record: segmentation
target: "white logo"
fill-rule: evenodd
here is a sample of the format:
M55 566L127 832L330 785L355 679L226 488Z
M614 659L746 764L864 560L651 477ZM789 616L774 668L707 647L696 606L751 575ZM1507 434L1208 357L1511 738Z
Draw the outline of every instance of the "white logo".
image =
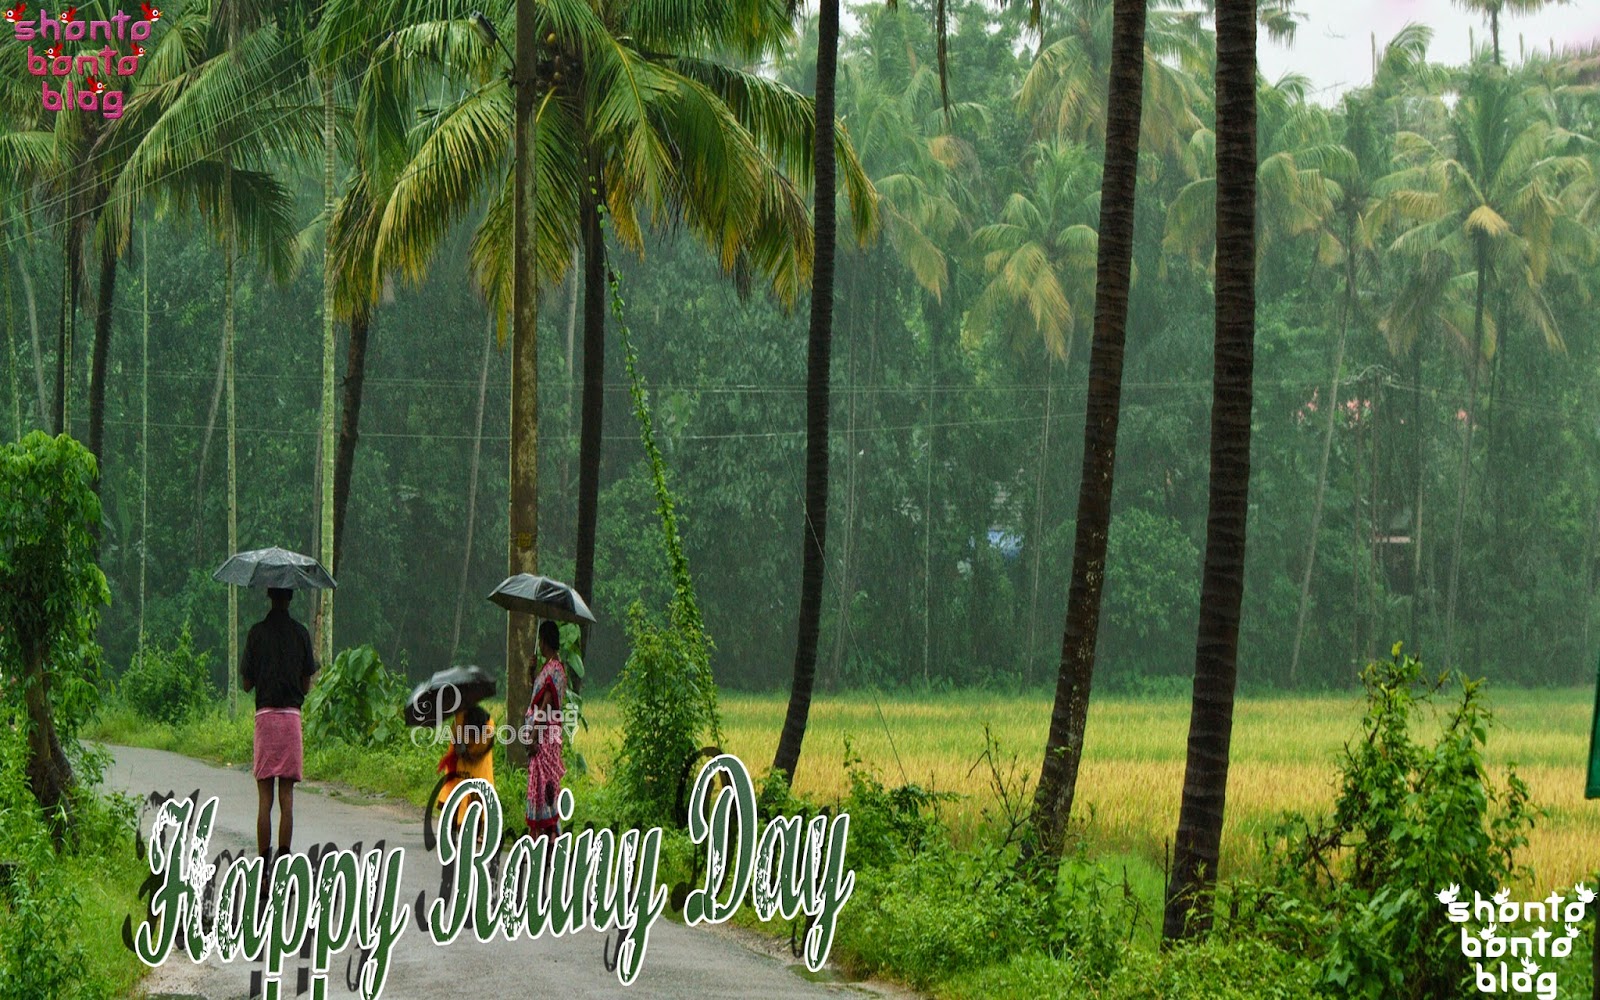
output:
M1553 971L1541 971L1540 961L1569 959L1588 905L1594 901L1596 893L1580 882L1571 900L1554 891L1542 900L1519 902L1511 899L1510 889L1503 889L1487 899L1474 890L1472 902L1459 898L1460 886L1454 884L1436 894L1438 901L1446 906L1449 921L1460 926L1460 948L1464 958L1472 959L1477 989L1481 994L1533 995L1543 1000L1554 1000L1557 996L1557 974ZM1475 932L1467 926L1470 921L1480 925Z

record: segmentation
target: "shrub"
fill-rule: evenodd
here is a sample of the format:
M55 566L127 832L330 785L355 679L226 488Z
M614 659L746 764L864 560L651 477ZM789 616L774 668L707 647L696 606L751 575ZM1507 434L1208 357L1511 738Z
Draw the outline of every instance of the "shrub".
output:
M56 877L57 867L22 872L7 889L7 906L0 909L0 1000L33 1000L38 997L64 997L71 994L83 962L82 949L66 931L75 923L76 895Z
M338 739L353 746L373 748L389 745L405 732L401 710L408 693L405 677L385 667L373 646L364 645L341 651L330 666L326 667L305 701L303 712L307 736L314 740Z
M1269 845L1276 885L1241 888L1233 905L1246 911L1239 928L1285 938L1320 954L1322 985L1344 997L1429 999L1473 994L1451 923L1432 894L1451 884L1489 896L1518 879L1515 857L1536 817L1525 785L1511 768L1502 790L1495 785L1484 764L1483 751L1492 717L1483 700L1483 684L1451 672L1424 682L1421 661L1402 654L1397 643L1390 660L1371 663L1362 674L1368 700L1360 738L1344 750L1340 791L1333 816L1315 823L1291 814L1278 829L1279 844ZM1430 747L1413 736L1418 718L1446 688L1457 692Z
M623 721L623 738L616 760L615 782L628 822L639 825L671 824L685 764L700 750L704 738L715 735L715 687L711 685L703 632L682 622L662 622L649 615L637 601L630 609L626 629L632 651L614 690Z
M195 653L189 622L185 622L175 644L168 648L150 640L137 651L133 661L118 682L117 689L128 705L146 719L173 725L181 724L215 699L215 692L209 676L209 653Z

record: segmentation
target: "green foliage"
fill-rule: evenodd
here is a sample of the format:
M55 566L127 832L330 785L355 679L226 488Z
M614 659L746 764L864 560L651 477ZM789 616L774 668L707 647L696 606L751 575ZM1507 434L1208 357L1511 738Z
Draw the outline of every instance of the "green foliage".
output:
M97 563L96 531L101 521L101 505L94 489L97 472L95 459L80 443L65 435L54 438L37 431L0 448L0 663L17 664L23 684L33 684L48 673L50 710L60 738L66 745L97 704L101 657L95 638L100 608L110 602L106 580ZM0 699L20 705L22 692L17 684L0 682Z
M1042 948L1051 958L1101 982L1120 967L1145 913L1125 875L1119 883L1082 850L1049 877L1038 878L1019 860L1018 839L1029 798L1027 781L999 759L996 741L986 732L986 752L973 767L988 763L999 803L986 825L987 837L958 850L935 812L940 803L956 798L948 793L932 793L910 784L889 788L857 758L846 755L852 789L839 808L851 817L851 863L858 872L858 892L852 903L855 918L841 930L841 949L847 962L863 971L888 973L923 987Z
M23 730L0 724L0 1000L32 1000L37 997L95 1000L121 995L114 983L130 984L139 962L121 947L119 922L102 908L132 912L141 873L131 851L135 814L131 798L91 794L102 762L77 752L73 762L80 780L70 829L61 854L54 850L50 827L26 786L27 749Z
M37 997L68 997L76 994L83 956L81 947L71 932L78 903L74 893L51 868L42 873L32 870L20 873L5 891L5 905L0 908L0 1000L32 1000Z
M706 650L701 634L651 616L638 602L629 608L626 632L632 651L613 692L621 711L623 735L616 761L614 783L628 813L630 824L671 823L683 770L711 732L706 707L714 701L714 689L708 693L704 686Z
M943 841L947 834L933 812L939 803L954 800L955 794L934 792L909 783L891 788L854 753L847 736L845 766L850 780L850 792L838 808L851 817L850 856L853 864L868 868L886 868L917 855ZM779 783L776 787L785 789L779 773L766 780Z
M404 677L386 668L373 646L365 645L340 651L331 666L324 668L304 704L303 713L308 739L316 741L336 739L353 746L375 748L392 744L402 736L405 729L400 710L408 693Z
M1182 653L1193 644L1193 622L1199 599L1199 550L1176 519L1133 507L1114 516L1108 536L1106 589L1102 607L1101 646L1110 658L1133 664L1182 665L1186 683L1191 659Z
M1238 893L1246 912L1239 927L1289 941L1320 956L1322 986L1342 996L1369 998L1438 998L1471 994L1453 926L1433 894L1452 884L1488 897L1523 874L1514 860L1537 816L1524 783L1511 768L1499 789L1482 759L1492 717L1483 699L1483 683L1449 672L1426 681L1421 662L1396 647L1390 660L1371 663L1362 674L1368 700L1360 737L1344 750L1339 797L1332 816L1316 821L1290 814L1279 829L1272 886L1243 886ZM1441 691L1456 692L1437 720L1442 729L1431 745L1419 739L1418 729Z
M611 310L616 320L642 443L646 452L674 591L664 621L652 617L637 600L628 608L627 631L631 653L614 690L623 717L623 739L616 762L616 784L634 819L642 824L667 821L674 812L684 769L706 740L721 740L716 685L710 667L711 641L705 630L678 524L675 501L667 485L665 461L657 445L643 381L623 317L620 290L614 273L611 279Z
M1162 954L1141 950L1127 952L1122 965L1108 977L1100 977L1081 964L1036 950L1019 953L1005 962L965 971L943 984L941 993L960 1000L985 1000L992 997L1049 997L1090 996L1103 1000L1307 1000L1318 995L1314 986L1315 969L1296 955L1263 942L1211 939L1182 945Z
M186 622L174 645L168 648L149 638L117 683L117 691L126 702L145 719L170 724L182 723L212 702L217 697L209 675L210 652L195 652L190 627Z

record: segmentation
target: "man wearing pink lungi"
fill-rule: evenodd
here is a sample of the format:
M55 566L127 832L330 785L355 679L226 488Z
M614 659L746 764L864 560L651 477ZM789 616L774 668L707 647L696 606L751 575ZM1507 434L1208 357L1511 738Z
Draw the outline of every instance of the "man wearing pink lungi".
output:
M308 630L288 613L293 590L269 588L271 609L264 619L250 629L241 658L240 668L243 690L256 694L253 771L258 785L257 841L259 854L271 861L271 813L275 793L280 809L277 851L281 854L289 853L293 828L293 784L303 779L303 751L300 709L318 668Z
M542 836L556 837L559 832L558 800L565 771L562 749L563 725L562 710L566 701L567 683L565 668L559 659L560 637L556 622L545 620L539 627L539 658L529 664L530 683L533 693L530 705L526 711L523 739L529 746L529 778L527 792L526 820L530 834L536 839Z

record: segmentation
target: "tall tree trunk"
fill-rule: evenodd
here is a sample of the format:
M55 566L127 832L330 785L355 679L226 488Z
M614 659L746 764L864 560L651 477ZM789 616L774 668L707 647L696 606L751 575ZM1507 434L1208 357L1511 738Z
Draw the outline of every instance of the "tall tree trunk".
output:
M853 563L857 506L858 437L857 426L858 382L856 348L860 325L855 321L861 267L847 268L842 295L846 308L845 334L847 347L846 368L848 400L846 439L846 472L844 533L839 562L838 606L829 675L836 684L841 677L843 661L851 630L851 604L855 584Z
M8 370L12 403L14 440L20 440L22 436L20 385L18 370L18 354L16 349L15 336L14 311L11 284L6 282L6 335L9 354L9 363ZM6 249L9 257L9 244Z
M839 0L820 0L815 97L814 164L815 189L814 206L815 253L808 339L805 520L802 529L802 577L791 691L786 716L772 767L792 779L801 754L814 684L826 550L829 445L829 400L836 230L835 95L839 30Z
M459 646L462 617L471 565L476 514L476 506L488 376L495 338L495 321L492 311L488 320L480 378L479 395L476 415L474 443L469 473L466 532L464 544L463 561L454 616L449 664L454 664Z
M331 270L333 229L330 221L325 232L323 255L322 333L321 458L320 506L321 516L321 559L330 575L338 573L335 422L336 393L335 382L337 340L334 319L334 277ZM323 176L324 218L332 220L335 188L335 108L333 71L327 67L322 75L323 131ZM320 613L318 619L318 654L322 664L331 663L334 655L334 617L335 589L320 591Z
M346 538L345 527L352 481L354 456L359 439L359 422L363 397L365 363L370 334L371 312L365 307L357 309L351 318L340 426L333 469L332 520L333 551L332 556L334 564L342 566Z
M604 234L599 213L604 203L603 181L600 176L598 158L591 152L589 156L590 175L588 185L591 192L582 199L583 285L583 368L574 586L586 601L593 601L594 563L603 427L607 264Z
M1420 336L1413 344L1412 359L1413 384L1412 403L1413 441L1413 519L1412 550L1413 570L1411 584L1410 626L1408 639L1414 654L1421 655L1419 613L1422 594L1422 554L1423 467L1422 380L1422 367L1421 360L1422 344Z
M47 401L48 397L44 371L43 349L38 315L37 298L31 274L23 255L17 255L16 260L27 310L31 335L32 360L36 394L36 417L40 428L48 426Z
M95 482L95 491L99 492L105 477L106 457L104 453L105 387L109 362L109 352L114 319L113 309L118 260L115 247L109 239L101 249L99 281L91 364L91 378L89 408L89 450L95 457L100 473Z
M42 650L31 653L23 679L25 707L30 721L27 734L28 756L25 768L25 777L31 791L48 818L57 846L62 843L65 831L70 822L70 792L74 779L71 765L64 752L54 723L49 700L49 674L46 663L46 655ZM68 822L58 822L59 810L69 810Z
M535 124L536 22L535 0L516 0L516 65L513 319L511 363L508 541L508 574L538 571L538 365L535 236L533 221L535 202L534 137ZM536 619L514 612L508 616L506 654L508 715L517 720L530 699L528 665L536 654ZM512 769L526 767L527 748L517 741L508 748Z
M1032 835L1023 846L1030 857L1041 851L1050 858L1060 856L1071 814L1082 751L1095 654L1112 499L1131 270L1144 63L1146 7L1144 0L1116 0L1113 12L1112 60L1108 80L1106 149L1101 202L1094 321L1072 571L1054 703L1033 807Z
M1477 278L1474 329L1474 347L1470 362L1468 401L1465 413L1465 433L1458 479L1457 509L1454 520L1451 567L1447 592L1445 634L1446 666L1457 666L1455 635L1457 601L1463 542L1465 508L1470 485L1472 445L1480 370L1482 366L1482 352L1485 335L1485 310L1488 276L1486 237L1479 235L1476 240L1476 268Z
M1329 394L1326 404L1326 415L1306 561L1302 579L1288 680L1292 688L1298 679L1298 666L1309 603L1309 596L1325 499L1332 440L1338 411L1338 394L1348 330L1354 298L1353 222L1346 218L1346 244L1345 292Z
M141 407L140 459L141 463L141 495L138 646L141 657L145 641L145 627L148 537L149 372L149 309L148 226L141 229L140 259L142 272Z
M1184 785L1163 929L1167 941L1210 929L1210 890L1216 879L1225 806L1236 677L1239 622L1244 580L1250 461L1255 315L1256 205L1256 0L1220 0L1217 7L1216 158L1217 163L1214 397L1211 426L1209 510L1196 649L1194 689Z
M63 286L58 331L54 425L54 434L70 433L70 401L72 374L73 338L76 300L76 265L73 248L78 227L69 221L63 257Z
M201 444L196 476L194 544L196 561L204 561L211 555L204 551L204 516L205 480L209 453L218 414L227 384L229 342L224 336L219 348L213 391Z
M564 440L570 442L573 435L574 413L574 393L577 315L581 283L577 267L569 271L569 289L568 312L566 324L566 387ZM562 448L561 478L559 495L565 498L572 496L570 448Z
M237 444L235 366L235 281L234 236L230 218L224 238L225 254L224 349L226 373L226 401L228 554L238 552L237 509ZM228 646L229 708L230 716L237 715L239 650L238 645L238 587L225 587L228 597Z

